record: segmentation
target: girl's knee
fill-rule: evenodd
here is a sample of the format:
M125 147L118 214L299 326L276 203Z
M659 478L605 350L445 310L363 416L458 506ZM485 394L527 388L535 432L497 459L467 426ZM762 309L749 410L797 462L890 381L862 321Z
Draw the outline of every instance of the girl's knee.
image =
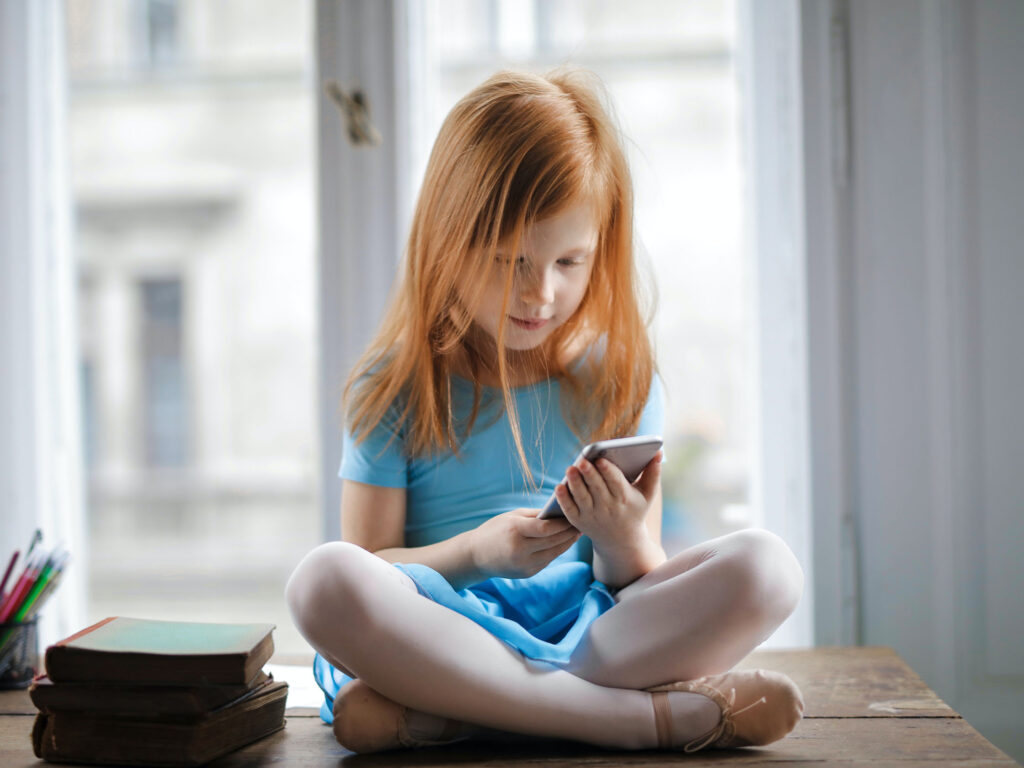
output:
M739 531L730 535L729 547L735 554L730 559L738 589L737 593L739 608L748 613L764 614L766 620L779 624L795 610L803 591L804 575L798 560L783 539L770 531L752 528Z
M335 541L320 545L306 555L292 573L285 588L285 597L295 625L308 638L311 627L323 621L324 617L331 617L335 622L343 620L345 614L357 611L361 602L359 595L361 563L364 557L373 557L360 547L346 542Z

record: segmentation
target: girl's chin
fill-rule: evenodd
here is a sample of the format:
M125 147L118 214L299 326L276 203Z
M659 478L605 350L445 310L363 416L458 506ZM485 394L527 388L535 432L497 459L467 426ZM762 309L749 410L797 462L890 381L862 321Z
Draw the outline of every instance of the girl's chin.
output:
M525 352L537 349L542 345L543 340L531 341L521 340L523 341L506 338L505 349L510 352Z
M504 346L507 351L520 352L530 351L541 347L551 334L559 325L549 320L543 327L533 330L521 328L512 323L507 324L505 330ZM481 324L477 326L493 344L497 337L497 327L489 327Z
M506 349L514 351L526 351L539 348L546 340L549 337L551 329L545 328L533 331L531 331L510 327L506 330L505 345Z

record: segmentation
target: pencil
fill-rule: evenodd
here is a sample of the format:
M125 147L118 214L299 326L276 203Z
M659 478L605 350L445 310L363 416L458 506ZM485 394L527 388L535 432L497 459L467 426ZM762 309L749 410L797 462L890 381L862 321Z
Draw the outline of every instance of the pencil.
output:
M33 583L23 598L20 605L13 610L14 617L13 622L22 622L32 605L37 599L51 578L56 563L55 552L46 561L36 577Z
M13 588L9 596L0 609L0 623L6 623L33 583L38 572L35 565L37 561L30 559L26 565L25 570Z
M8 565L2 581L0 584L0 602L2 602L2 598L6 585L13 570L16 562L20 554L20 550L15 550Z
M43 538L43 534L41 529L37 528L34 532L26 555L26 559L31 556L37 544L41 542Z
M37 595L29 602L23 610L25 614L22 620L28 620L34 616L42 607L60 581L64 571L66 564L70 557L70 552L64 552L61 556L57 558L51 570L49 578L39 591Z

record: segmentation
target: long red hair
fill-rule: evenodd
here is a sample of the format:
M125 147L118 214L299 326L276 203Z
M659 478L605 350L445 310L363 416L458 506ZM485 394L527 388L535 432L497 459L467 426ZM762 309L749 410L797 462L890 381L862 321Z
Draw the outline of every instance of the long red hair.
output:
M460 441L452 406L451 375L468 370L475 384L471 429L481 401L483 374L498 382L525 475L532 484L520 435L504 341L505 319L495 340L481 344L472 320L472 308L496 269L506 269L504 319L513 287L514 259L497 262L496 249L515 254L528 226L577 202L588 201L596 210L599 234L589 286L575 314L552 333L535 353L547 373L563 381L563 411L582 442L634 433L650 390L655 363L634 259L632 183L618 131L603 104L598 80L580 70L559 70L543 76L509 71L497 73L458 102L444 121L431 153L415 211L400 279L376 337L353 369L344 392L350 430L361 441L395 405L411 457L447 450L457 453ZM577 360L581 338L593 353Z

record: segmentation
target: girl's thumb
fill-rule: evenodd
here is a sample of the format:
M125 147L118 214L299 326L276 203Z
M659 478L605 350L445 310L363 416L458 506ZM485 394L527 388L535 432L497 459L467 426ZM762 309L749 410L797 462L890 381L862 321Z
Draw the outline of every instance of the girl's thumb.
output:
M660 450L644 469L640 478L636 483L637 489L642 493L645 498L649 500L657 489L661 477L663 452Z

